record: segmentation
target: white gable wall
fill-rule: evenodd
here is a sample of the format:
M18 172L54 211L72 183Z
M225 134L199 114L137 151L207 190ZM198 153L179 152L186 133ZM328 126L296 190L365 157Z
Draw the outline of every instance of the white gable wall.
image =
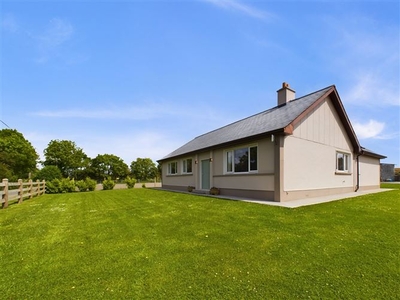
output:
M380 186L380 160L376 158L368 156L363 155L359 157L359 172L360 190L364 189L379 188Z
M353 190L354 185L353 174L340 175L335 173L336 169L336 152L339 151L350 154L351 158L351 173L355 172L354 158L352 145L331 101L328 97L304 118L301 123L296 125L292 135L285 137L284 146L284 175L283 190L287 192L304 190L323 189L336 189L336 188Z

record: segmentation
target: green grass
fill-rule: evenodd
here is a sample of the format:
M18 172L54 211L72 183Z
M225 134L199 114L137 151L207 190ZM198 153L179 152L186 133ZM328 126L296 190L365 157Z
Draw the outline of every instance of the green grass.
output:
M399 294L399 234L400 190L392 191L295 209L291 209L146 189L133 189L54 195L46 195L0 210L0 298L5 299L297 299L396 299Z
M388 183L382 182L384 183L381 183L380 187L383 188L396 189L400 189L400 183Z

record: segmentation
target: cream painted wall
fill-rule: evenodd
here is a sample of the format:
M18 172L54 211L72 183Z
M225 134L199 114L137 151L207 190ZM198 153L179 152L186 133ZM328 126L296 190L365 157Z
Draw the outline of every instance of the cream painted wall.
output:
M217 187L233 189L249 190L272 191L274 190L274 174L257 174L253 175L227 175L214 177L214 185Z
M183 158L192 158L193 164L193 175L181 175L182 159L172 160L163 162L163 185L170 186L194 186L199 190L201 186L201 178L200 174L201 162L203 160L212 158L210 165L210 185L222 188L251 190L274 191L274 143L270 137L252 142L235 146L231 148L218 149L199 153L190 157ZM258 145L258 172L253 174L224 174L224 153L228 150L248 146L251 145ZM176 175L167 175L168 167L168 162L177 161L179 173ZM198 163L194 164L196 160Z
M361 187L370 186L379 186L380 184L380 161L379 159L363 155L359 157L360 179L360 185Z
M195 186L196 180L195 176L196 172L196 167L194 161L195 161L194 157L184 157L184 159L190 158L192 158L192 174L182 174L182 161L183 159L179 159L168 161L163 162L162 167L162 184L164 185L177 186ZM178 163L178 174L174 175L168 175L168 163L176 161L179 162Z
M305 140L291 136L285 137L284 152L284 176L283 191L304 190L326 188L332 188L353 187L353 176L349 175L341 175L335 174L336 166L336 149L333 147Z
M354 184L353 175L343 175L335 174L336 168L336 151L342 151L350 154L352 159L351 163L352 167L351 173L354 172L354 158L352 154L352 145L342 124L329 98L328 98L305 117L301 123L297 124L294 130L293 135L285 137L284 146L284 180L283 187L284 191L304 190L311 189L352 187Z
M274 142L271 142L271 138L270 137L262 139L250 143L235 145L234 147L214 150L213 155L213 176L214 174L213 182L214 186L223 188L236 189L250 190L273 191L274 187ZM250 174L224 174L224 168L225 152L228 150L248 146L251 145L258 145L258 172Z

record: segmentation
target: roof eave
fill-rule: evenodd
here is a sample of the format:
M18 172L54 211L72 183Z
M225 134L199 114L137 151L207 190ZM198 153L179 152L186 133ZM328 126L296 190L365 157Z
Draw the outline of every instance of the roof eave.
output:
M364 155L380 159L384 159L388 157L374 152L373 152L361 147L361 151L360 155Z
M209 151L215 149L226 148L230 147L234 145L248 142L253 141L257 139L264 138L271 135L291 135L293 132L293 128L290 123L289 125L283 128L280 128L259 134L227 142L200 149L196 149L196 150L171 156L164 157L156 162L160 163L167 160L176 159L196 154L196 153Z

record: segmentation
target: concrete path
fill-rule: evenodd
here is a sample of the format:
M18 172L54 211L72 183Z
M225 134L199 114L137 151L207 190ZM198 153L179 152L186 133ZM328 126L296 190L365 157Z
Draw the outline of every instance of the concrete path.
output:
M361 191L343 194L338 195L334 195L319 197L309 198L284 202L264 201L240 198L217 196L223 198L234 200L238 200L248 202L261 204L266 205L278 206L290 208L295 208L303 206L311 205L329 202L349 198L356 197L364 195L385 192L393 189L375 189L373 190Z

